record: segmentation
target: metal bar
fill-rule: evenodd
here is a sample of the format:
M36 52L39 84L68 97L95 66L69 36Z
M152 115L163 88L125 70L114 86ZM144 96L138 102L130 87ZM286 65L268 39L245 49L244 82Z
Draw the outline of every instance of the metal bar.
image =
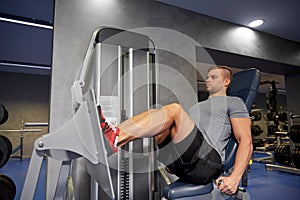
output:
M121 46L118 46L118 78L117 80L118 84L117 88L118 92L117 105L117 124L120 124L121 122L121 111L122 107L121 103L123 98L121 92L122 88L121 84L122 68L122 50Z
M98 200L98 184L96 180L95 181L94 177L91 177L91 200Z
M151 79L150 70L149 60L150 58L149 51L147 51L146 56L147 66L147 70L146 68L147 72L146 71L147 75L147 108L149 111L151 102L150 97L151 99L150 92L150 84L151 84L150 80L151 82L150 77Z
M118 90L117 107L118 105L117 112L117 124L120 124L122 120L121 111L123 109L122 106L122 86L122 78L121 80L122 72L122 54L122 50L121 46L118 46L118 84ZM118 153L117 166L118 166L117 183L117 199L121 199L121 176L120 172L121 160L121 153Z
M300 115L294 115L294 113L291 117L292 119L299 118L300 118Z
M84 80L85 77L88 70L89 64L90 59L91 61L91 57L93 53L94 49L94 42L97 34L100 28L98 29L96 29L93 34L90 40L86 54L84 58L83 64L82 64L80 73L79 78L79 80Z
M155 102L153 103L158 104L159 102L159 64L155 61L154 64L154 72L155 76L154 78L155 80L154 79L155 83ZM156 49L154 52L156 56L156 51ZM156 58L155 56L155 60L156 60Z
M265 166L267 170L274 170L284 172L295 174L300 175L300 169L290 167L282 166L271 164L266 164Z
M72 176L68 176L67 179L67 184L65 198L69 200L73 200L75 199L74 194L74 186Z
M257 158L253 158L251 159L255 162L261 162L274 164L275 162L274 156L271 152L265 151L254 151L254 154L264 154L268 156L266 157Z
M15 154L17 151L21 149L21 145L17 146L12 152L11 155ZM13 157L12 155L11 157ZM18 155L18 157L19 157L19 156Z
M160 166L159 168L158 168L160 173L167 184L168 185L172 184L171 183L170 179L169 178L165 172Z
M23 156L23 138L24 138L21 134L20 141L20 160L22 160Z
M134 97L133 92L133 83L134 79L133 74L133 48L130 48L129 51L129 88L130 100L129 117L132 117L133 115L133 95Z
M46 122L24 122L23 125L24 127L29 126L48 126L48 123Z
M10 129L6 130L0 130L0 132L40 132L43 130L39 129Z
M95 49L96 55L97 55L95 59L96 59L96 70L95 68L96 72L93 74L95 75L94 80L95 86L96 100L96 104L97 106L100 105L100 97L101 93L100 95L101 79L101 43L97 43Z
M130 110L129 117L133 117L134 112L133 103L133 96L134 98L133 91L133 83L134 79L133 74L133 65L134 61L133 52L133 48L130 48L129 51L129 85L130 103ZM133 158L131 157L129 157L129 200L133 200L133 191L134 193L133 186ZM129 145L129 152L133 152L133 142L130 142Z
M155 189L154 174L154 167L155 163L154 158L153 143L154 139L153 137L151 138L145 138L143 146L146 146L147 150L145 154L146 154L147 157L147 153L149 155L148 160L149 163L148 168L148 182L149 194L148 192L149 199L153 199L153 193ZM152 70L150 70L150 53L148 50L146 53L147 70L146 68L147 78L147 109L149 110L151 107L152 106L153 102L151 99L151 94L152 78Z
M42 153L34 149L32 155L28 170L25 181L23 189L21 195L21 200L26 200L33 199L34 194L35 192L38 179L42 163L43 159L44 152Z
M147 87L146 85L147 93L147 110L151 109L150 108L151 103L150 96L150 74L149 57L149 53L147 50L146 55L146 71ZM150 146L150 138L143 138L143 155L146 156L148 155L150 160L151 154L150 155L149 154L150 150L149 148ZM148 170L151 170L151 165L149 165L149 169ZM150 172L152 171L148 171Z

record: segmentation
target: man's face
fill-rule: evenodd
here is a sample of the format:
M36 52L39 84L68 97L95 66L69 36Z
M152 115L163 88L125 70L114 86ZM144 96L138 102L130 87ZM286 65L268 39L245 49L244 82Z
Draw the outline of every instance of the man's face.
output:
M224 84L224 78L223 74L222 69L214 69L209 72L206 81L206 90L211 94L219 92L224 90L225 89Z

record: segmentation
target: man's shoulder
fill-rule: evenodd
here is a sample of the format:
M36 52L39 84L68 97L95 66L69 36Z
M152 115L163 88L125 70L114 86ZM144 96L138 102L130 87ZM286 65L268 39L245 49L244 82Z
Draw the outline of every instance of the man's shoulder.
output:
M241 98L237 96L226 96L227 99L231 101L239 101L243 102L245 101Z

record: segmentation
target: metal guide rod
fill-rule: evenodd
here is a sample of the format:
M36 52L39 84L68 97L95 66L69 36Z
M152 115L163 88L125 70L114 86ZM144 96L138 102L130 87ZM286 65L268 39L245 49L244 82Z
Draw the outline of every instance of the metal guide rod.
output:
M95 68L94 79L93 83L95 91L95 96L96 106L98 106L100 105L101 85L101 50L102 46L101 43L97 43L95 46L95 55L96 53L95 60ZM98 199L98 184L96 180L92 177L91 178L91 191L90 189L91 195L91 199L94 200Z
M149 55L149 51L147 51L146 54L146 75L147 83L146 87L147 91L147 110L151 109L150 108L151 101L150 98L151 98L150 91L150 68L149 61L150 57ZM145 156L150 155L148 156L149 160L151 159L151 154L149 155L149 150L150 144L150 138L143 138L143 148L144 156ZM151 172L151 166L149 163L148 167L148 171ZM149 180L151 180L150 178Z
M128 106L130 106L129 110L130 108L129 115L131 117L133 117L133 91L134 93L133 88L133 83L134 79L133 74L133 48L129 48L129 87L130 101L130 105Z
M155 61L154 64L154 70L155 78L154 76L155 80L154 79L155 86L155 103L156 105L159 101L159 83L158 85L159 81L159 64ZM156 50L154 50L154 53L155 55L156 56ZM155 56L155 58L156 61L156 57Z
M133 96L134 98L133 91L133 83L134 79L133 74L133 58L134 60L133 53L133 48L129 48L129 79L130 83L129 87L130 101L130 111L129 116L132 117L133 117L134 110L133 105ZM133 158L131 157L129 157L129 200L133 200ZM133 142L130 142L129 145L129 152L132 152L133 150Z
M154 172L153 174L154 168L154 156L152 146L153 138L144 138L143 145L144 146L147 148L145 152L145 156L149 155L148 160L149 163L148 168L148 182L149 188L148 193L149 199L152 199L152 191L154 191ZM150 94L151 90L150 86L152 85L152 78L151 74L152 70L150 71L150 54L148 50L146 53L146 64L147 82L147 108L149 111L151 103L151 96Z
M150 100L151 96L150 98L150 83L151 85L150 80L151 80L150 77L150 69L149 60L150 58L149 51L147 51L146 56L146 63L147 69L146 67L147 79L147 108L149 111L151 102Z
M149 51L147 51L146 54L146 79L147 83L146 88L147 92L146 96L147 94L146 102L147 100L147 111L148 109L149 111L151 102L150 97L151 99L150 90L150 70L149 61L150 57L149 55ZM150 156L149 154L150 150L149 152L150 142L150 138L143 138L143 155L145 156L149 155L149 156L149 160L151 158L151 154ZM151 165L148 165L148 170L152 170L151 169ZM150 172L152 171L148 171Z
M121 58L122 60L122 50L121 46L118 46L118 80L117 78L118 84L118 90L117 107L117 124L120 124L122 119L121 118L121 111L122 107L121 103L123 101L121 100L122 96L121 91L121 84L122 84L121 80L122 73L121 69L122 65ZM121 187L120 176L120 171L121 161L120 154L118 154L118 160L117 158L118 165L117 163L118 169L118 173L117 184L118 192L117 196L119 200L121 196Z
M121 85L122 68L121 70L122 62L122 50L121 46L118 46L118 77L117 81L118 86L117 87L118 91L117 106L117 124L120 124L121 122L121 110L122 106L121 103L123 98L122 97L121 91L122 89Z

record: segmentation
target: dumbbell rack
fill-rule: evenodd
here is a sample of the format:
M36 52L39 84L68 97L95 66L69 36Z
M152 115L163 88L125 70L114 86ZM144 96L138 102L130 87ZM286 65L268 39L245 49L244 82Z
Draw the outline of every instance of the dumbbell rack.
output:
M27 122L21 121L21 129L14 129L0 130L0 132L20 132L19 145L12 150L10 157L13 158L19 158L21 161L23 158L23 145L24 135L25 133L34 132L40 132L43 130L39 129L26 129L26 127L47 126L48 126L48 123L32 122ZM19 150L19 155L13 155L16 154L18 152Z
M275 162L274 157L272 153L273 152L269 152L266 147L256 147L254 150L253 154L259 154L264 156L257 157L259 158L253 156L252 161L257 162L269 163L274 164ZM259 121L262 119L262 114L259 112L263 109L252 109L251 113L251 117L252 125L256 125L252 122ZM262 130L261 132L263 132Z
M295 168L293 165L294 165L292 155L293 149L295 149L295 147L300 147L300 143L294 143L289 137L290 156L291 154L292 167L288 166L279 165L273 164L266 164L265 166L267 170L274 170L284 172L300 175L300 169ZM300 115L293 115L292 112L290 112L289 117L290 124L289 129L290 130L291 126L292 128L294 122L292 121L295 119L300 118Z

